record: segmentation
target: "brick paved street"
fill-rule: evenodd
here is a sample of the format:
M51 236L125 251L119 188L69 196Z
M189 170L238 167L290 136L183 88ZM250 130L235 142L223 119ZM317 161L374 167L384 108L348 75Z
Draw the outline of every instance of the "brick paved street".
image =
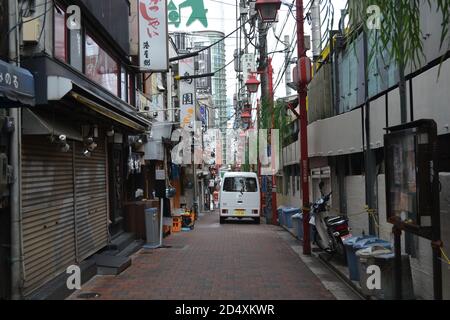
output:
M281 228L262 224L230 222L221 226L218 222L218 215L209 213L200 218L193 231L177 233L165 239L164 244L172 247L153 250L143 249L134 255L132 266L118 276L97 276L83 286L82 290L74 293L70 298L75 300L80 293L100 293L99 299L243 299L336 299L333 295L310 270L290 245L286 237L280 236Z

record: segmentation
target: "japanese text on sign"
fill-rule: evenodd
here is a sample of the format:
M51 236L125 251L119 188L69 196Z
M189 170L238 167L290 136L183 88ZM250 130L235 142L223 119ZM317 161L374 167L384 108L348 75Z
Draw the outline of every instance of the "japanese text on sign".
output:
M168 69L168 45L167 22L167 9L166 0L139 0L139 38L140 60L140 66L143 71L164 71Z

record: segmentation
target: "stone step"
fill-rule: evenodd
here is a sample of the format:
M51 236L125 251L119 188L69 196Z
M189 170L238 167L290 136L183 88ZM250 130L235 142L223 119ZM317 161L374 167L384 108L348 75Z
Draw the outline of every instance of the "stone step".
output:
M102 275L118 275L126 269L131 265L131 258L127 257L106 255L102 254L98 254L93 257L97 266L97 274Z
M123 250L131 243L135 240L135 237L133 233L128 233L124 232L118 236L113 239L112 238L111 244L108 245L107 250L114 250L120 252Z
M115 255L119 256L124 257L129 257L139 250L143 246L144 242L141 240L136 240L132 242L125 248L120 252Z

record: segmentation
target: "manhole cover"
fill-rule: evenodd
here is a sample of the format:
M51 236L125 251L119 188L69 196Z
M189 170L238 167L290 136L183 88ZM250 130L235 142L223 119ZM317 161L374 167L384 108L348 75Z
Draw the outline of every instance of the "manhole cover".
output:
M77 296L77 297L81 299L92 299L99 298L101 295L98 293L82 293Z

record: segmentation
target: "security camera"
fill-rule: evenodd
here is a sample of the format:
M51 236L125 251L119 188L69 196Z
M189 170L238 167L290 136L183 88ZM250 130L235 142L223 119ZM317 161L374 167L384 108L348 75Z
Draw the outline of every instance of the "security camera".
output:
M156 117L154 118L158 117L158 112L153 112L153 117Z
M94 142L88 146L88 151L92 152L96 149L98 145Z
M86 144L90 144L94 143L94 141L93 137L90 137L86 139Z
M67 139L66 135L62 134L59 136L59 140L61 143L65 143Z

